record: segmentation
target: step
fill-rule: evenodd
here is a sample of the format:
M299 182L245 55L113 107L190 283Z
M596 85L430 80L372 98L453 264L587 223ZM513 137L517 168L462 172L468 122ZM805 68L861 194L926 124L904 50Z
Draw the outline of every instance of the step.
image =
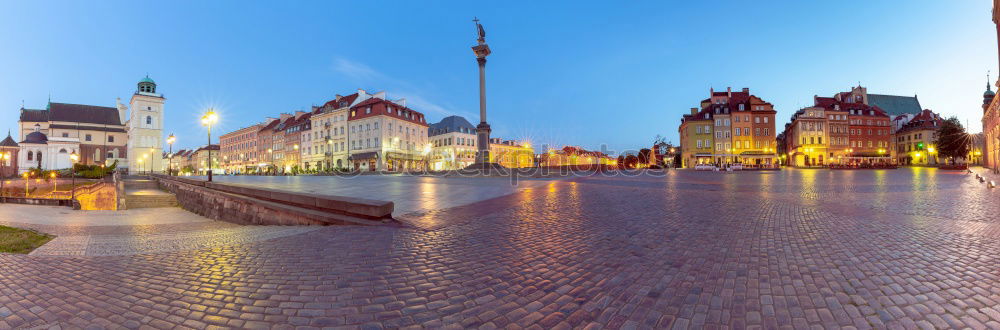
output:
M158 189L158 183L154 180L125 180L125 189Z
M178 204L175 196L171 194L163 194L161 195L126 195L125 202L126 207L130 209L143 208L176 207Z

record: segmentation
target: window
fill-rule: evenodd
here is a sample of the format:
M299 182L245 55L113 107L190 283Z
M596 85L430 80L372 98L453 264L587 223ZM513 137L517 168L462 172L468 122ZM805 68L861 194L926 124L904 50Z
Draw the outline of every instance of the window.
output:
M90 134L86 134L85 137L85 141L92 141L92 135Z
M744 137L745 136L749 136L750 134L750 128L747 127L743 128Z
M759 124L760 122L760 117L755 117L754 120L754 122Z
M27 159L28 161L32 161L33 159L33 152L31 151L29 151L27 155Z
M365 112L366 114L370 114L371 112L371 107L366 107L366 111Z
M738 127L735 131L735 136L741 136L741 131Z
M702 140L698 140L696 141L697 147L698 148L702 148Z
M62 137L69 137L68 133L64 132L63 134L62 132Z
M702 127L700 126L696 126L696 134L701 134L702 132Z
M763 117L763 121L764 123L768 123L768 117Z

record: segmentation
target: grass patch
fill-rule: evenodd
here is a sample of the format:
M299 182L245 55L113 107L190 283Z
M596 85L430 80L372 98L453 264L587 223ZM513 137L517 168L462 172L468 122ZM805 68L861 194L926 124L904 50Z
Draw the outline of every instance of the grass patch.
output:
M55 236L39 233L34 231L3 226L0 226L0 253L12 253L25 254L29 253L36 248L52 240Z

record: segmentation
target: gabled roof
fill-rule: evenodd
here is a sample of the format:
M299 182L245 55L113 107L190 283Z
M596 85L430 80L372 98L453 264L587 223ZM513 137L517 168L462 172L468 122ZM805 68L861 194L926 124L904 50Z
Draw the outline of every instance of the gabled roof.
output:
M24 122L48 122L49 112L48 110L26 109L22 108L19 121Z
M20 121L25 122L42 122L55 121L85 123L107 125L122 125L117 108L76 104L54 103L49 103L49 110L21 109Z
M316 113L336 109L352 106L359 95L356 93L345 96L341 96L338 101L338 99L334 99L327 102L322 106L321 106L316 109Z
M12 138L9 132L8 131L8 136L0 142L0 147L18 147L19 145Z
M50 103L49 115L50 121L58 121L88 123L110 125L121 125L118 109L113 107L107 107L75 104L55 103Z
M901 127L896 133L899 133L916 130L935 130L941 125L943 120L936 114L929 110L925 109L915 116L908 122Z
M440 122L429 125L428 136L433 136L453 132L458 132L470 134L476 134L476 128L463 117L454 115L443 118Z
M918 114L922 111L922 109L916 96L902 96L875 94L868 94L868 104L879 107L884 111L893 116L907 113Z

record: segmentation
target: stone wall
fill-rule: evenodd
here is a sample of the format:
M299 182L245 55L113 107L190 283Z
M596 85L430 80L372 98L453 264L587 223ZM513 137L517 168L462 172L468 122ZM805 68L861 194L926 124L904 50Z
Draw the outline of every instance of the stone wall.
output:
M99 183L93 186L78 188L75 194L75 198L80 210L118 210L118 198L119 196L114 183L104 182L106 183Z
M395 222L391 217L393 204L388 202L294 193L234 185L213 183L183 178L154 175L160 188L175 194L178 204L183 208L194 213L213 219L247 225L377 225Z

